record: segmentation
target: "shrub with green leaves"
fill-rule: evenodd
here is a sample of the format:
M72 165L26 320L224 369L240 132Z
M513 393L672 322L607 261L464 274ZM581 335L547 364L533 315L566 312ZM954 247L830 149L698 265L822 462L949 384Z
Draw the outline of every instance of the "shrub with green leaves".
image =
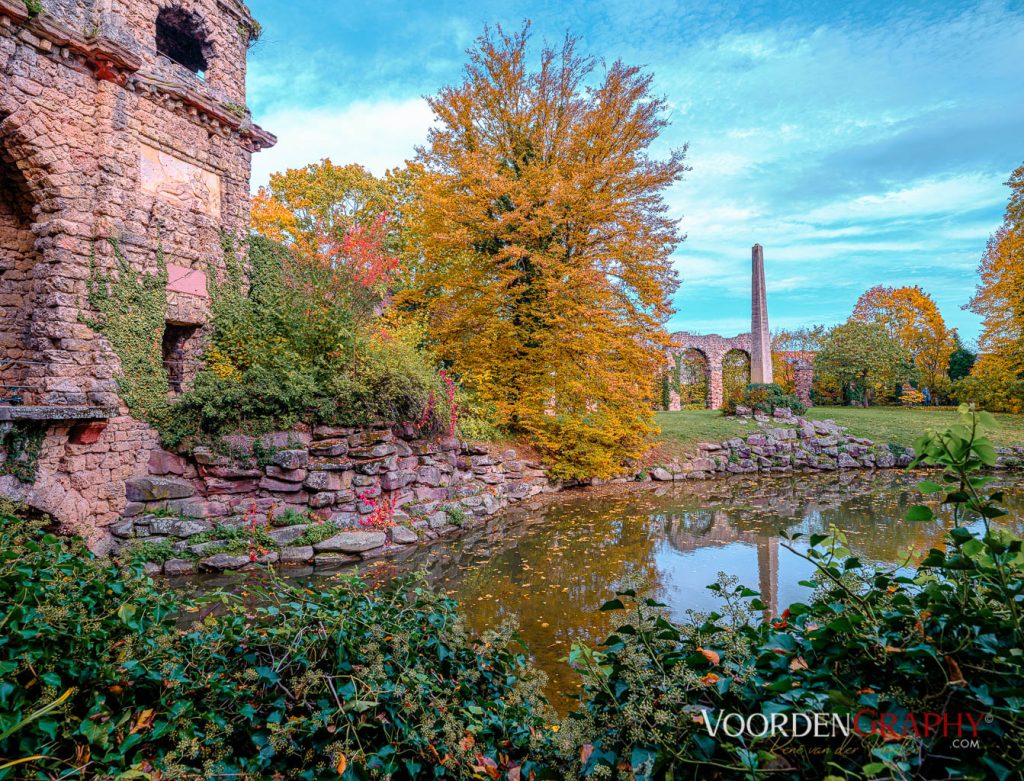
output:
M93 557L79 541L58 538L13 517L2 516L0 528L0 779L69 777L126 778L245 777L255 779L412 778L469 778L486 771L540 778L551 777L536 758L547 754L549 716L525 652L507 631L477 639L467 634L452 600L405 581L375 592L354 579L316 590L275 581L251 585L246 599L217 592L200 604L160 590L134 566L123 571ZM201 619L181 630L178 611L200 611Z
M779 385L772 383L766 384L752 383L747 385L740 393L729 396L725 401L724 410L727 414L736 414L737 406L744 406L750 409L757 410L769 415L773 414L776 409L782 408L791 410L794 414L801 415L806 411L806 406L794 395L786 394Z
M945 549L933 549L914 570L863 564L847 550L842 535L812 535L809 548L798 547L797 534L785 546L816 566L815 593L807 603L795 603L770 622L747 622L745 611L765 609L752 590L733 585L714 586L726 599L726 609L681 626L666 620L658 603L625 592L603 608L624 613L620 627L597 649L576 645L569 658L584 677L581 707L566 720L562 733L573 774L588 778L810 779L1015 779L1024 765L1024 624L1024 556L1021 540L990 522L1002 515L1000 492L986 489L991 479L980 470L995 463L995 451L978 430L992 418L963 409L964 422L943 433L928 433L917 442L917 463L942 468L941 482L927 481L920 487L958 510ZM742 731L733 718L731 732L721 728L728 714L787 717L799 713L852 718L864 734L791 737L789 732ZM915 715L919 731L928 713L961 720L974 744L952 746L956 733L914 734L907 716ZM931 520L931 510L923 505L912 510L907 520ZM871 727L879 718L890 727Z
M300 421L347 425L365 425L383 422L420 421L424 433L442 433L450 417L446 395L435 367L419 346L423 336L411 328L384 328L340 277L329 287L316 275L318 270L276 243L255 235L247 241L249 265L245 270L231 243L226 241L224 278L211 282L212 331L205 363L189 386L170 408L168 422L160 428L166 444L178 446L216 435L240 431L257 434L287 428Z

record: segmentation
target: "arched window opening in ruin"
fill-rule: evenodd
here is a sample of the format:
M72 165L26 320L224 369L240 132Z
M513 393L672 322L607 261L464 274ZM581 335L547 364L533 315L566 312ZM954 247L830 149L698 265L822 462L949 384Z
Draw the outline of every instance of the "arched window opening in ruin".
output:
M31 349L30 329L34 300L34 268L38 260L32 224L33 220L32 211L33 202L28 184L18 167L6 153L0 140L0 404L22 404L35 402L35 388L30 386L27 380L31 367L38 362Z
M732 349L725 353L722 362L722 374L723 400L728 400L732 398L738 398L744 389L750 382L750 355L745 351L737 349Z
M176 6L161 8L156 19L156 47L158 52L204 79L212 53L212 46L209 41L203 21L199 15Z

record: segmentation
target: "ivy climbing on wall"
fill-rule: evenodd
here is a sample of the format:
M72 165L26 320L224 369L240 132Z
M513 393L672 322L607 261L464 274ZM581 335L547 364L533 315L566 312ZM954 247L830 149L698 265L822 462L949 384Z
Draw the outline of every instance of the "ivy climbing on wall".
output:
M167 371L163 363L161 342L165 324L167 272L163 249L157 246L157 273L140 273L131 268L118 242L110 239L116 267L109 273L100 269L93 254L88 289L89 302L99 316L96 320L85 320L86 324L106 337L121 363L121 371L117 378L120 395L134 417L144 420L159 429L166 420L169 411Z
M45 424L33 421L20 421L0 423L0 475L12 475L22 482L27 483L34 482L42 446L46 433Z

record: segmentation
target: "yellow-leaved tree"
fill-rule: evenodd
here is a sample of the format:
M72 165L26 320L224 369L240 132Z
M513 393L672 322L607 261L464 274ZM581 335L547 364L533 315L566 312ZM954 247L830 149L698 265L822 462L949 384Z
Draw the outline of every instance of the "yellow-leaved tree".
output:
M453 368L462 383L495 411L500 425L527 438L543 453L554 475L564 478L611 475L627 460L642 455L653 430L651 377L663 368L664 326L677 280L669 257L682 237L663 200L663 192L685 174L685 148L669 152L661 161L648 152L666 124L664 99L651 93L651 76L618 61L598 72L595 61L576 52L576 41L569 36L556 48L544 47L534 69L528 63L529 23L516 33L487 29L470 52L462 83L445 88L429 100L437 121L410 167L418 195L406 224L417 251L398 304L418 311L427 322L433 350Z
M403 174L399 172L379 178L358 164L336 165L328 158L304 167L271 174L268 185L260 187L251 202L251 227L257 233L291 248L301 255L314 256L323 252L325 242L340 242L357 230L369 228L383 217L389 218L386 239L387 249L395 254L400 248L400 214L405 191Z
M983 317L983 328L978 342L980 356L970 375L994 385L1004 385L1024 379L1024 164L1015 170L1006 184L1012 189L1002 225L990 238L979 266L980 282L967 308Z
M866 323L877 323L883 326L888 334L910 353L914 361L922 387L943 391L949 387L948 369L950 357L956 348L956 329L949 329L932 297L918 286L892 287L874 286L861 295L854 308L852 319Z

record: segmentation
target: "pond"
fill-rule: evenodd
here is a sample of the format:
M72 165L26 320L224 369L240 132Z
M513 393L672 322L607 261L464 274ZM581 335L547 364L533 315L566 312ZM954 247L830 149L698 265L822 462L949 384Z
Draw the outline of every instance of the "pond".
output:
M805 550L807 534L844 530L851 548L863 561L906 562L908 549L919 555L938 545L952 518L942 512L934 523L904 522L907 507L922 500L915 487L924 475L904 472L848 472L834 474L685 482L652 488L618 485L548 497L519 506L462 535L417 548L403 558L368 566L369 573L384 578L403 572L424 571L431 582L459 599L470 626L479 633L508 621L516 622L538 665L550 677L548 692L556 706L564 708L577 680L562 660L575 640L601 641L613 627L614 615L597 610L617 590L636 586L665 604L675 620L686 620L688 611L718 610L722 604L707 587L723 572L760 593L775 615L787 604L809 597L809 588L799 583L812 575L813 567L787 548L779 530L806 535L793 547ZM1017 518L1024 507L1024 487L1015 479L1005 478L1006 504Z

